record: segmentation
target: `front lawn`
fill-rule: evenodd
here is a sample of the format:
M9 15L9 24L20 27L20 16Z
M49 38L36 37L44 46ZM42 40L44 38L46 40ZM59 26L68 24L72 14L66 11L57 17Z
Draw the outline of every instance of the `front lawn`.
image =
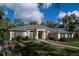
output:
M70 40L62 41L51 41L49 42L55 43L67 45L78 47L79 47L79 40L77 39L78 40L72 39L74 40ZM49 41L49 40L48 39L48 41Z
M75 49L67 48L61 48L58 46L53 45L42 42L41 42L37 40L34 40L30 43L25 45L27 46L23 47L16 47L13 52L14 52L14 55L18 55L29 56L67 56L72 55L70 56L77 55L75 56L79 55L79 51L78 53L79 50Z
M0 55L5 55L5 56L74 56L75 55L75 56L78 56L79 55L79 50L76 49L70 49L70 48L60 48L59 46L55 46L55 45L48 44L35 39L32 40L31 38L29 40L26 39L26 42L25 39L23 40L18 41L18 40L16 42L13 42L15 44L15 47L13 49L7 49L7 50L4 50L0 52ZM56 43L63 43L63 44L67 44L69 41L68 42L66 41L66 42L56 42ZM29 41L31 41L29 42ZM78 43L79 41L77 43ZM53 42L53 41L52 42ZM54 41L55 42L55 41ZM73 42L74 42L74 41ZM67 43L66 43L67 42ZM19 44L20 43L20 44Z
M74 40L76 41L71 41L59 42L62 44L68 45L72 46L79 47L79 40Z

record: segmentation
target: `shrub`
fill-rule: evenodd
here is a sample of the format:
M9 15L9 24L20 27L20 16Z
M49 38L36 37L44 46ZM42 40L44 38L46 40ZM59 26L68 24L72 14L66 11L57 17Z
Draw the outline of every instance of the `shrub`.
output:
M60 38L59 42L60 41L72 41L79 40L78 38Z
M26 36L22 39L25 40L37 40L34 38L30 38L27 36Z
M65 38L60 38L59 41L65 41Z
M27 40L31 39L27 36L23 37L23 40Z
M24 38L22 36L18 36L14 38L14 42L16 39L16 41L20 41Z

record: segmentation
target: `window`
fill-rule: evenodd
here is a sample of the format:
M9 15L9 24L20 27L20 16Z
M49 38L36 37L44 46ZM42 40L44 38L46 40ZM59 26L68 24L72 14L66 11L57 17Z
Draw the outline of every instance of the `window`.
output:
M68 38L72 38L73 36L73 34L72 33L68 33Z
M61 33L60 36L60 38L65 38L65 34Z

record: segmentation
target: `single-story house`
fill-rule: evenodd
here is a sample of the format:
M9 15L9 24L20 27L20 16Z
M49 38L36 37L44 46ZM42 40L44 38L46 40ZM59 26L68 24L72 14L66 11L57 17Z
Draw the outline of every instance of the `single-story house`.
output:
M10 36L10 40L13 40L11 39L17 36L23 36L23 37L27 36L31 38L40 39L45 39L43 40L47 39L52 38L52 37L57 39L64 38L73 38L74 37L74 33L71 33L67 31L62 29L56 28L55 29L44 26L40 25L24 25L26 26L21 26L10 29L9 28Z

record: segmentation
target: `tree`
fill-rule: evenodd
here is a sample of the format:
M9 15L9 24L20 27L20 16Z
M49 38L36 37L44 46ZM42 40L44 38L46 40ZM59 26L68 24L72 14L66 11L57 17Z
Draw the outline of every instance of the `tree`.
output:
M1 6L0 9L0 18L1 20L3 15L4 17L5 13L2 8Z
M64 23L61 25L64 25L64 28L69 31L71 32L75 31L76 25L76 15L74 14L70 14L72 15L67 15L63 18L60 20Z
M13 25L9 18L8 17L6 18L1 20L1 21L0 25L1 29L0 33L1 31L0 35L1 33L2 40L8 40L9 38L9 33L8 29L12 28L13 26Z
M15 28L17 26L23 26L24 25L24 21L23 23L20 19L16 19L14 20L14 24Z
M6 17L4 20L3 16L5 16L5 12L3 8L1 6L0 9L0 43L1 41L3 45L4 41L8 40L9 38L9 34L8 29L12 27L12 22L11 22L9 17Z
M4 14L4 12L1 6L0 9L0 38L2 41L2 33L1 29L2 31L2 26L3 22L2 19L3 21L2 17Z
M55 23L50 20L44 20L46 21L42 21L41 25L43 25L51 28L55 28Z
M38 22L36 21L32 21L27 24L31 25L38 25Z

